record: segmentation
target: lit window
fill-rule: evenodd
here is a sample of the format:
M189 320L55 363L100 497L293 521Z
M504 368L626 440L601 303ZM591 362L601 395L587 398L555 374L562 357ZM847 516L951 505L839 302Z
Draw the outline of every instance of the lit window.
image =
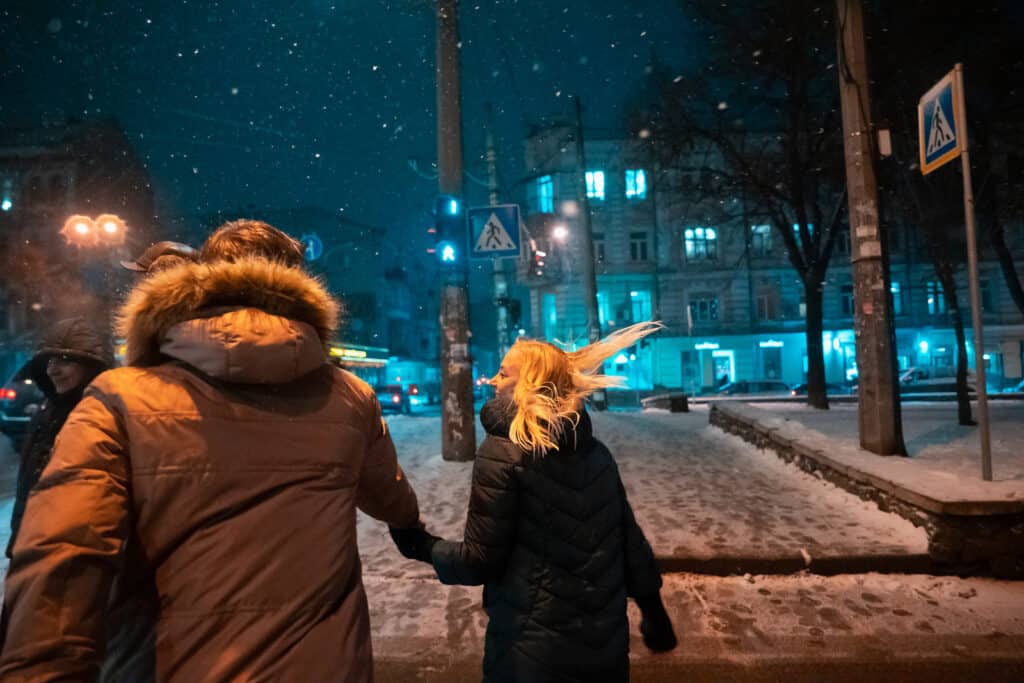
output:
M652 299L650 290L630 290L631 320L635 322L650 320L652 316Z
M764 257L770 255L772 248L772 243L771 226L766 223L761 225L755 225L751 226L751 249L754 256Z
M546 175L537 179L538 210L543 213L554 213L554 208L553 180L551 175Z
M625 193L627 198L638 199L645 199L647 195L647 187L645 170L641 169L626 169L625 176L626 189Z
M684 232L686 256L688 260L717 260L717 231L713 228L696 227L698 228L687 228Z
M901 283L895 281L891 283L890 291L891 290L893 305L893 313L896 315L903 315L903 301L901 287Z
M930 315L942 314L946 312L946 301L939 281L928 281L926 284L927 310Z
M690 319L693 323L704 322L717 321L719 310L718 298L713 296L708 295L691 298L689 302L689 309Z
M603 171L587 171L586 174L587 197L592 199L605 200L605 175Z
M798 223L794 223L793 226L794 235L799 243L800 240L800 226ZM814 233L814 225L808 222L807 226L808 234L813 237Z
M555 294L549 293L542 294L542 313L543 333L545 338L551 340L557 336L557 299Z
M647 232L632 232L630 235L630 259L633 261L645 261L648 259Z

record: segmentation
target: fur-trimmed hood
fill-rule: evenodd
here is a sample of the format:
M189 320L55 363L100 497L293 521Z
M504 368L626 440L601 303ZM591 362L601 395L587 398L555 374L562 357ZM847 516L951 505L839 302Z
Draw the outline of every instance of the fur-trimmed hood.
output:
M184 263L148 277L135 287L118 315L117 333L126 340L126 363L135 366L153 366L175 357L217 378L246 383L278 383L297 377L325 363L327 348L337 325L340 307L321 283L302 270L256 258L236 262Z

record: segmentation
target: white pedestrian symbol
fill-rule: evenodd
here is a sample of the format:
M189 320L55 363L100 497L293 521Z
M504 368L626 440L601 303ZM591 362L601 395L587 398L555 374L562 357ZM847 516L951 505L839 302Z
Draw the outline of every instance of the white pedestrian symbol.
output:
M940 101L936 99L931 121L928 144L926 150L926 155L931 156L955 140L955 135L943 111Z
M495 213L492 213L483 228L475 246L475 251L479 252L512 250L517 248L515 243Z

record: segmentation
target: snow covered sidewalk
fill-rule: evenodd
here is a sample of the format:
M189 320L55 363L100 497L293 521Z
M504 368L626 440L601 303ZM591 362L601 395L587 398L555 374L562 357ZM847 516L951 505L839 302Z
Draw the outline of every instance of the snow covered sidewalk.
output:
M924 558L927 546L926 534L907 521L763 453L752 446L707 424L706 410L685 414L655 411L593 414L596 435L610 447L619 465L634 511L665 569L725 573L797 571L810 564L815 571L853 571L892 566L894 560ZM439 418L403 417L388 418L401 462L420 499L422 517L431 531L446 538L461 538L467 506L472 463L446 463L440 456ZM386 577L429 578L432 573L423 565L403 560L394 549L383 525L360 515L359 540L366 574Z
M690 574L666 574L662 594L679 638L679 647L667 654L650 654L639 637L639 613L630 602L632 679L652 681L705 680L811 681L832 680L915 680L937 674L936 680L1020 681L1024 675L1024 583L921 575L893 576L870 574L824 577L811 575L714 577ZM480 606L480 588L442 587L436 581L371 577L366 580L377 676L380 681L479 681L486 616Z

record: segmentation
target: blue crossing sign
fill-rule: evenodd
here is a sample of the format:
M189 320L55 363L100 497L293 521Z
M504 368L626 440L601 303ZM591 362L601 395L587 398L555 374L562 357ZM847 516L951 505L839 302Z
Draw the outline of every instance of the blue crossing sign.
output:
M520 217L518 205L510 204L474 208L469 210L468 219L470 224L471 250L471 257L481 259L519 256L521 247L520 232Z
M920 166L923 174L927 174L960 155L965 146L966 122L961 120L962 104L962 90L955 70L948 73L920 99L918 107Z

